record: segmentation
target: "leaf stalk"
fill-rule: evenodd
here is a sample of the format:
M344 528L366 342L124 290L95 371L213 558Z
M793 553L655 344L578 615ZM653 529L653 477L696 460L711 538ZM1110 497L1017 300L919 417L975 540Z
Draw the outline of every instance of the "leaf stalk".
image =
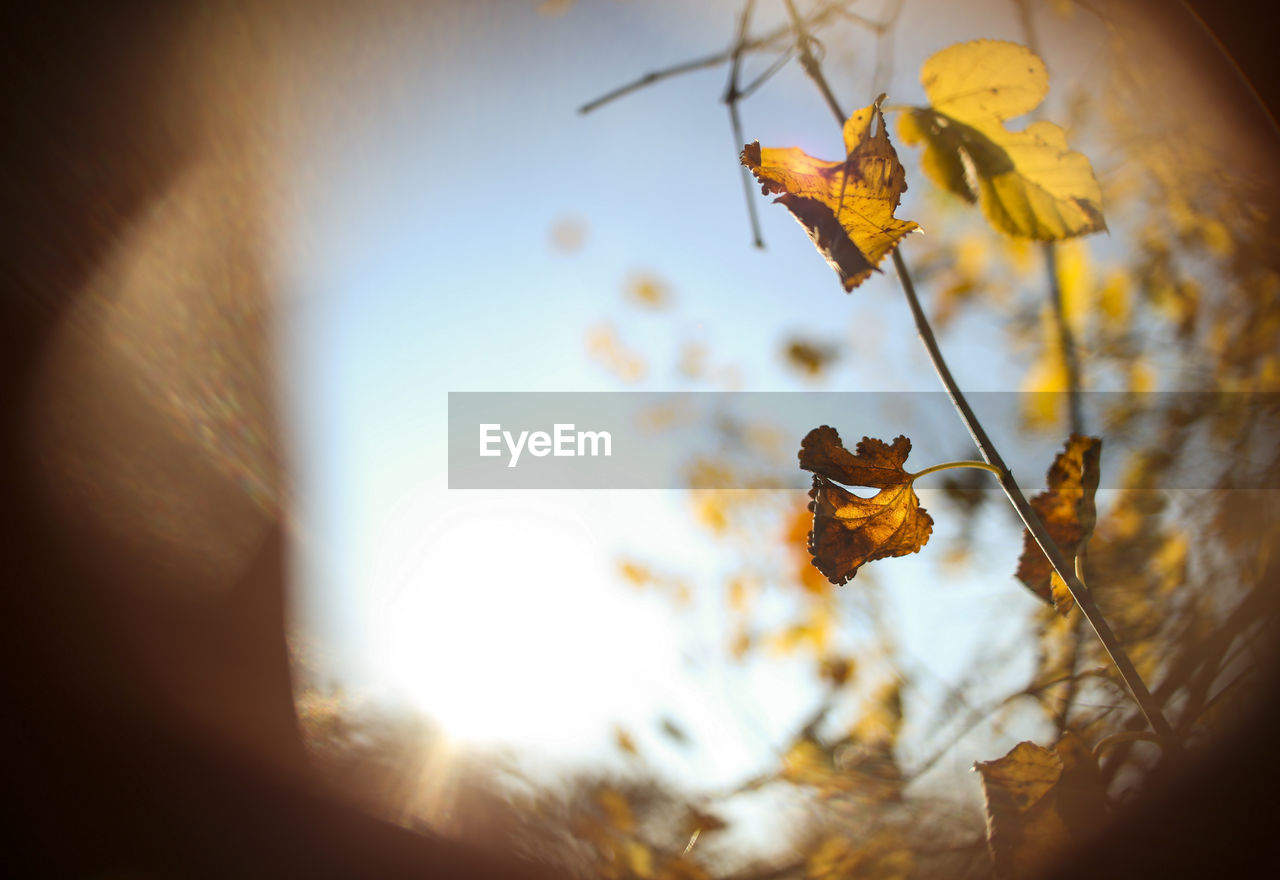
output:
M999 476L1001 472L995 466L983 461L963 460L959 461L947 462L931 466L911 475L912 480L934 473L951 469L968 468L985 470Z

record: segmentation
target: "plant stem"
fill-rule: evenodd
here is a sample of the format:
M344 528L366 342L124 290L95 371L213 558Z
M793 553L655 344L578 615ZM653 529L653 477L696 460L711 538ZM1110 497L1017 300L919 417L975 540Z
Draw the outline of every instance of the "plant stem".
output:
M1164 741L1167 753L1178 748L1173 731L1155 700L1088 591L1029 503L968 403L948 367L918 298L899 245L892 251L892 258L922 342L933 366L954 406L987 464L993 466L1001 487L1026 527L1068 589L1083 616L1088 620L1152 730ZM819 63L809 54L810 62L803 65L842 127L846 118L823 75ZM791 0L786 0L800 52L806 53L807 35Z
M1073 332L1067 318L1058 274L1056 245L1052 242L1045 242L1043 246L1048 284L1049 297L1057 333L1057 342L1066 372L1070 431L1075 434L1083 434L1085 430L1081 397L1082 375L1078 351Z
M912 480L937 472L951 469L964 468L972 468L985 470L999 476L1001 472L994 466L986 462L978 461L964 460L943 463L926 468L912 475Z
M1077 605L1094 630L1151 728L1172 748L1175 739L1171 727L1093 599L1029 503L968 403L946 364L918 298L899 247L893 251L893 260L921 340L949 397L986 462L996 469L999 483L1026 527L1068 589Z

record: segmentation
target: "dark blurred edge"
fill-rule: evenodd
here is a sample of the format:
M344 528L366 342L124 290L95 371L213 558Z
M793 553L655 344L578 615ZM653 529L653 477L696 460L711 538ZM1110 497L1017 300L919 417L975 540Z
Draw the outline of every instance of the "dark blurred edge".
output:
M341 877L516 876L516 871L461 847L415 836L327 800L298 778L271 772L251 759L210 741L136 692L130 670L101 626L94 565L37 513L25 472L19 415L35 357L69 298L107 250L112 236L155 197L181 160L182 144L137 136L148 129L148 67L163 54L177 3L5 6L0 23L0 88L5 150L0 173L0 204L7 232L0 238L0 420L0 460L5 472L0 544L3 701L0 742L3 757L3 866L16 877ZM1280 701L1273 697L1247 726L1192 769L1159 781L1142 804L1059 872L1062 877L1276 876L1279 773L1274 732L1280 728ZM1192 2L1275 115L1274 50L1266 3ZM135 173L86 183L68 178L68 157L95 154L129 157ZM115 228L103 228L87 207L97 200L110 204L119 222ZM268 549L263 576L279 589L281 559ZM1153 3L1149 15L1165 18L1170 6Z
M1259 692L1265 695L1251 717L1206 755L1198 757L1191 766L1158 772L1144 795L1114 820L1090 848L1073 853L1048 874L1055 880L1081 878L1280 877L1280 745L1280 675L1273 641L1269 658L1271 663ZM1257 120L1255 136L1269 140L1273 157L1280 137L1276 122L1280 101L1280 84L1277 80L1276 4L1257 0L1182 0L1181 4L1142 0L1144 16L1164 23L1169 39L1181 49L1188 64L1221 70L1223 93L1235 93L1242 108L1253 107ZM1280 566L1272 564L1259 581L1280 589ZM1273 192L1269 203L1280 208ZM1186 6L1185 15L1179 15L1178 5Z
M24 412L42 351L74 298L123 233L161 196L195 149L199 133L164 124L158 97L187 13L215 10L236 20L253 21L252 2L159 2L3 4L0 8L0 213L5 225L0 241L0 505L0 799L0 872L12 877L181 878L534 877L533 869L492 853L420 835L372 818L326 796L295 764L302 750L293 713L283 621L285 557L279 528L241 579L228 584L204 618L149 599L150 564L135 558L128 573L98 565L97 548L82 546L46 508L31 471L38 453L24 443ZM172 645L189 633L200 642L191 653L217 668L196 672L237 688L276 736L255 755L236 749L151 691L128 640L135 631ZM176 624L177 635L155 630Z
M1258 0L1185 0L1186 4L1212 38L1230 58L1268 113L1273 130L1280 132L1276 125L1280 103L1280 79L1277 75L1277 47L1275 41L1277 20L1280 16L1275 3Z

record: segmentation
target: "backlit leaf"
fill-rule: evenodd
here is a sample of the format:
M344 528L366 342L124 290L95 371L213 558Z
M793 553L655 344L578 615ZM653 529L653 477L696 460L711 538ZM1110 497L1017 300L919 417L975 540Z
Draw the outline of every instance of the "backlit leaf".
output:
M1069 562L1079 553L1092 533L1096 520L1095 494L1099 483L1101 439L1073 433L1069 438L1063 451L1057 455L1047 474L1047 489L1030 499L1030 503ZM1016 575L1033 592L1065 614L1071 607L1070 595L1030 533L1024 529L1023 548Z
M902 468L912 444L902 435L890 445L876 439L862 438L853 454L844 448L836 431L827 425L814 429L803 439L799 457L801 468L814 474L810 496L813 521L807 544L815 566L835 585L847 583L867 561L915 553L928 541L933 520L921 506L912 486L915 476ZM836 483L880 489L872 498L860 498Z
M817 248L837 272L846 291L858 286L917 224L893 217L903 192L907 189L904 171L891 144L878 101L850 115L844 126L845 160L833 163L813 158L797 148L761 148L757 141L744 147L740 161L754 173L765 194L778 193L776 201L785 205L802 225Z
M1073 732L1067 732L1053 749L1045 749L1031 742L1021 742L1002 758L974 765L981 776L986 806L989 844L998 878L1032 877L1071 844L1080 844L1096 828L1106 812L1105 795L1096 763L1084 742Z
M1004 122L1033 110L1044 100L1049 88L1047 71L1041 59L1023 46L1005 41L981 40L953 45L929 57L920 74L931 107L910 109L899 118L899 135L906 144L924 144L923 170L939 186L971 202L978 201L991 224L1010 235L1040 240L1060 240L1105 229L1100 190L1087 157L1069 149L1063 129L1053 123L1035 120L1020 131L1009 131Z

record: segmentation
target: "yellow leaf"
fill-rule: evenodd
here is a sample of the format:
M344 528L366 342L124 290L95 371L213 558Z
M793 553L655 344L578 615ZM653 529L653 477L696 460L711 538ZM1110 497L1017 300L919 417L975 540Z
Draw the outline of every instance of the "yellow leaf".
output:
M1089 306L1089 299L1096 287L1095 273L1087 246L1083 242L1073 241L1056 246L1056 265L1060 291L1062 311L1071 329L1079 336L1085 332L1084 322Z
M654 876L653 856L650 850L640 842L633 840L626 841L625 852L626 859L631 872L636 876L642 878L650 878Z
M621 751L631 756L639 756L638 748L631 734L622 727L615 726L614 731L614 745Z
M668 285L654 275L647 273L637 272L629 276L624 287L626 295L635 305L654 310L660 310L669 306L673 300Z
M1028 741L1017 744L1007 755L994 761L976 763L975 768L981 775L987 813L988 839L998 877L1021 878L1034 876L1069 846L1086 838L1106 812L1105 795L1096 764L1080 737L1068 731L1051 751Z
M891 446L877 439L863 438L853 454L844 448L836 431L827 425L814 429L803 439L799 457L801 468L814 474L810 495L813 520L808 545L815 566L835 585L845 584L867 561L916 553L929 539L933 520L921 506L912 486L915 476L902 468L911 447L910 440L900 435ZM875 496L864 500L835 483L881 489Z
M867 279L877 266L917 224L893 217L906 186L904 171L891 144L878 101L850 115L844 126L845 161L829 162L813 158L797 148L761 148L757 141L744 147L740 161L752 171L765 194L780 193L776 201L785 205L802 225L821 254L837 272L846 291L850 291Z
M1005 41L981 40L953 45L931 56L923 65L921 77L931 107L909 109L899 120L899 133L906 144L924 144L923 170L938 185L971 202L978 201L991 224L1010 235L1040 240L1059 240L1105 229L1100 190L1087 157L1069 149L1063 130L1051 122L1035 121L1021 131L1009 131L1004 122L1037 108L1049 91L1047 72L1041 59L1025 47Z
M629 560L620 562L619 567L620 575L633 586L642 587L653 580L653 573L644 565Z
M1095 495L1100 477L1100 455L1102 441L1098 438L1072 433L1063 451L1056 456L1047 474L1047 490L1032 497L1030 503L1067 560L1071 562L1084 546L1092 533L1096 520ZM1072 604L1064 583L1054 584L1055 574L1049 561L1028 530L1024 530L1024 542L1016 576L1039 597L1053 604L1063 615L1069 611Z

